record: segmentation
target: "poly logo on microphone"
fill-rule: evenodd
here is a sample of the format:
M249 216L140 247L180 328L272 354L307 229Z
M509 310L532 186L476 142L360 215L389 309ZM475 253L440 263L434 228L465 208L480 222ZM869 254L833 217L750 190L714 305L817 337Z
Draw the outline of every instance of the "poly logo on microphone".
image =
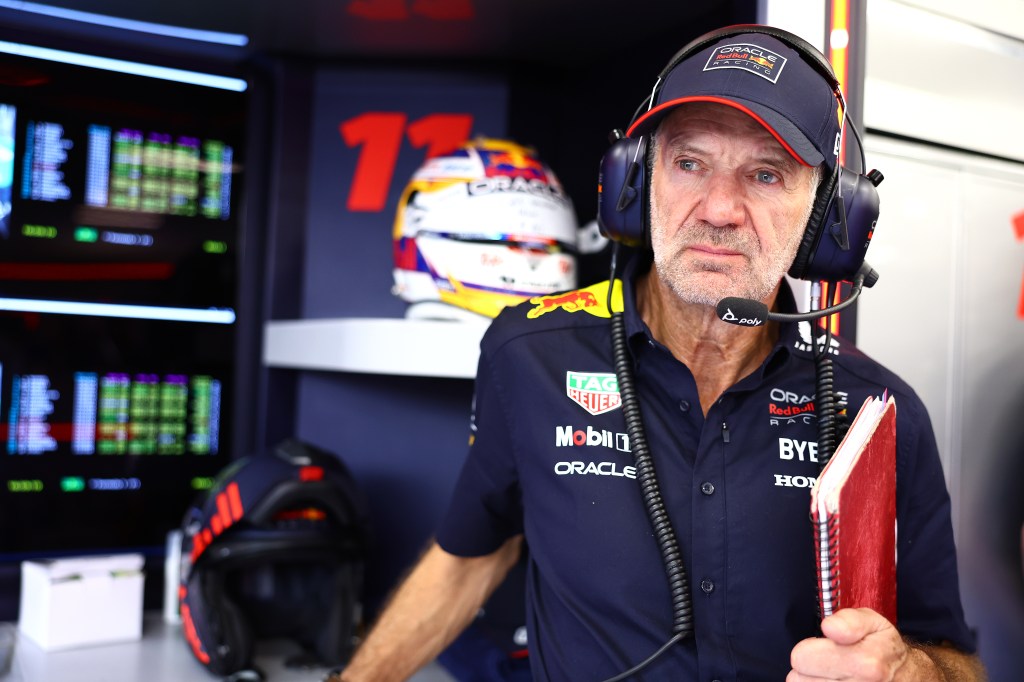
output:
M741 318L735 315L730 308L726 308L725 313L721 315L720 319L723 321L744 326L760 326L764 324L764 321L757 317L749 318Z

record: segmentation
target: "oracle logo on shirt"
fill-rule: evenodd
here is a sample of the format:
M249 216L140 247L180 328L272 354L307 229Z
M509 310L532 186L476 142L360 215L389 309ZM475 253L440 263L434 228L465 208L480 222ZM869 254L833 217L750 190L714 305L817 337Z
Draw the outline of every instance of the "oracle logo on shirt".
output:
M624 466L614 462L606 462L562 461L554 464L554 473L560 476L571 475L591 475L621 477L636 479L636 470L634 466Z
M779 387L773 387L769 394L768 408L769 424L775 426L802 424L807 425L817 422L817 412L815 394L808 395ZM834 391L836 409L842 409L847 403L847 393L843 391Z
M621 398L619 393L616 375L612 373L579 372L570 370L566 372L566 393L569 398L582 407L589 413L596 416L621 407Z

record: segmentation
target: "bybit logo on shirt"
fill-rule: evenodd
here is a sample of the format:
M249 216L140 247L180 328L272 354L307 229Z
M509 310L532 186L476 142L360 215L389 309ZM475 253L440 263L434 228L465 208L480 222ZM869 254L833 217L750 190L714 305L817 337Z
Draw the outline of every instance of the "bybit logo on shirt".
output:
M817 442L780 437L778 440L780 460L818 463L817 450ZM781 487L812 488L817 480L811 476L783 474L774 474L774 486Z
M783 460L790 460L818 462L817 453L817 442L813 441L805 441L781 437L778 439L779 445L779 458Z
M589 413L596 416L608 412L621 406L621 398L618 390L616 374L612 373L599 373L566 371L566 390L567 396L582 407Z

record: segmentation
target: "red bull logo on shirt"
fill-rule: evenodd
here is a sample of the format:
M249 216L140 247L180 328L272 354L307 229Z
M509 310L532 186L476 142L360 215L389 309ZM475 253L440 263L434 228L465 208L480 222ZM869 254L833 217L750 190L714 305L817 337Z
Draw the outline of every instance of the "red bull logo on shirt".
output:
M553 310L561 308L569 312L574 312L581 309L598 305L598 300L592 292L581 290L576 290L562 295L532 297L529 302L536 306L527 313L527 317L533 319Z
M526 316L530 319L535 319L549 312L560 309L570 313L582 310L591 315L602 318L611 318L608 302L609 281L605 281L577 290L553 295L537 296L532 297L528 301L535 306L527 311ZM616 279L616 285L613 290L611 304L613 310L622 310L622 284Z
M621 398L618 390L616 374L612 373L594 373L567 371L566 376L566 386L567 396L591 414L596 416L615 409L621 406Z

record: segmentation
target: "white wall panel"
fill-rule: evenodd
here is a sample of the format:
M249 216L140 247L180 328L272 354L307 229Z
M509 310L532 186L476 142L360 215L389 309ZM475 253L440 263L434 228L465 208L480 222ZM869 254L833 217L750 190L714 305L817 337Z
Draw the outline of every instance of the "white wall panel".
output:
M978 6L984 19L974 23L892 0L870 0L867 9L868 18L864 120L867 127L918 139L1024 161L1024 133L1020 130L1024 114L1024 2L983 0ZM970 18L972 3L967 3L958 16ZM983 27L1003 17L1002 29Z
M1024 274L1024 244L1014 228L1013 217L1024 213L1024 165L869 135L868 161L887 175L880 187L881 217L867 258L880 273L880 281L858 301L858 346L902 376L918 390L932 417L952 497L965 609L969 624L978 629L980 652L993 679L1017 679L1005 675L1024 669L1024 596L1020 559L1024 513L1024 320L1018 314Z
M916 150L887 144L889 153L881 153L873 143L868 154L869 167L878 168L886 177L880 186L881 214L867 258L880 275L878 284L863 293L858 303L858 346L905 378L921 395L933 419L948 481L950 477L953 447L952 422L947 419L952 392L952 375L948 370L955 340L949 331L957 327L953 270L957 265L959 231L954 217L961 213L961 198L956 190L959 172L945 163L925 164L907 154Z
M971 0L967 3L962 0L902 0L903 4L914 6L971 25L1024 40L1024 3L1019 0Z
M947 475L956 486L967 445L989 437L979 428L1019 391L1024 391L1024 321L1016 317L1024 272L1024 243L1017 240L1012 223L1013 215L1024 211L1024 165L983 159L979 157L871 136L868 143L869 165L879 168L887 177L880 187L881 217L867 258L881 275L878 285L864 294L858 305L858 346L902 374L922 395L934 421Z

